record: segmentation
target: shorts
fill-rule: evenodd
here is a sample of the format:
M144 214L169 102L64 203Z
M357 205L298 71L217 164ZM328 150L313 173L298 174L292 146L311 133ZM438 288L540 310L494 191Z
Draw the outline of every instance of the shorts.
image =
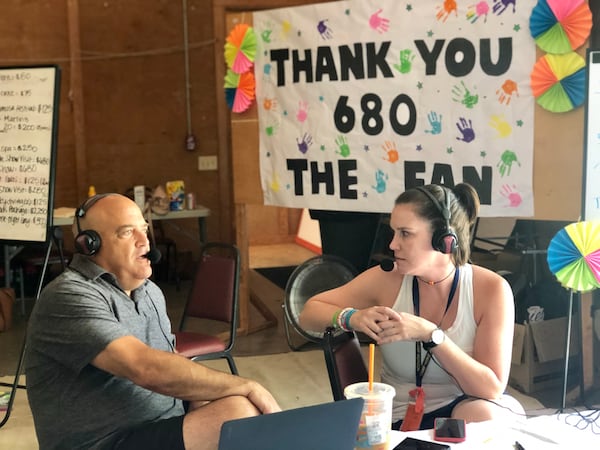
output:
M450 403L442 407L428 413L425 413L423 416L420 427L421 430L430 429L434 428L434 421L436 417L451 417L452 412L455 406L462 401L467 399L470 397L466 395L461 395L454 400ZM392 429L399 430L403 420L402 419L392 424Z
M141 449L148 450L185 450L183 435L183 421L185 416L183 415L153 422L145 423L130 429L120 432L113 449L118 450L137 450Z

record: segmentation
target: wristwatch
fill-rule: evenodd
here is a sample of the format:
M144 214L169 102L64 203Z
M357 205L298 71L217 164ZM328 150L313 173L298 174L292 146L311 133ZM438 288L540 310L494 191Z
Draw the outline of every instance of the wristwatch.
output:
M432 349L438 345L444 342L445 338L445 334L443 330L439 328L437 328L432 332L430 341L426 342L423 342L423 348L427 351L431 350Z

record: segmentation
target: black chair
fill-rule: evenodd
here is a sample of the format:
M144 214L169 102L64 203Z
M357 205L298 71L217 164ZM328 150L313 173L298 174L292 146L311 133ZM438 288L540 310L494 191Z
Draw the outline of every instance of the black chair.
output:
M176 243L174 239L167 237L162 225L161 221L153 221L154 243L155 247L160 250L162 256L159 262L154 264L154 272L157 280L164 280L168 282L174 282L176 286L176 290L179 291L180 287L180 280L177 257L178 252Z
M208 243L203 246L200 259L194 277L193 282L179 327L176 333L176 349L180 354L189 358L194 361L224 358L227 360L231 373L238 374L234 360L231 354L236 336L240 269L240 256L238 248L232 244L220 243ZM225 341L217 334L212 334L194 331L188 331L186 327L190 318L206 319L228 325L228 337Z
M328 327L323 336L322 345L334 401L344 400L344 388L349 385L355 383L368 381L368 369L363 358L359 341L356 334L353 332L336 331L333 327Z

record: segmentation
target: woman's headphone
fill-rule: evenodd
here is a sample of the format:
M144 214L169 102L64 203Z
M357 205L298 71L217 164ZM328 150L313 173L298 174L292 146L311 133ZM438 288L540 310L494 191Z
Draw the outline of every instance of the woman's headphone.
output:
M450 206L450 200L448 190L445 186L440 186L444 193L445 202L443 206L425 187L416 187L416 189L425 194L435 206L442 216L444 220L444 225L434 230L432 237L432 245L434 249L445 254L452 254L458 248L458 238L450 224L451 213Z

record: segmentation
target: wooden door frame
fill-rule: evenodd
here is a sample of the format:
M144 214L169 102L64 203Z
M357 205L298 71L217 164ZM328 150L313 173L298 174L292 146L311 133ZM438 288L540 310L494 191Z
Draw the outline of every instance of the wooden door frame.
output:
M234 200L230 113L221 89L226 72L223 51L226 37L228 33L227 26L227 18L229 14L258 11L268 9L298 6L310 3L320 3L320 0L309 2L301 0L212 0L213 14L213 32L215 40L215 86L217 110L218 158L220 166L219 176L220 207L221 239L235 243L240 250L241 258L240 300L239 313L239 334L247 334L276 324L276 319L260 300L251 296L249 285L249 239L247 225L247 212L245 204L236 204ZM249 318L249 308L251 302L266 319L266 323L251 326Z

